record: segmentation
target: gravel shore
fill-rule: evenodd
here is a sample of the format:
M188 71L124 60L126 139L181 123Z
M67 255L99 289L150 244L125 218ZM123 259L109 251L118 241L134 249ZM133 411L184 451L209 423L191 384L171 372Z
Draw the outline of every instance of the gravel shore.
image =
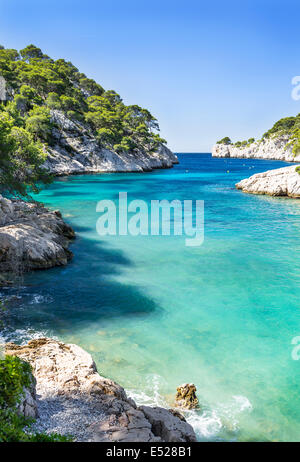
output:
M55 433L67 436L71 436L76 441L80 442L88 440L87 429L91 424L101 421L105 417L104 413L96 409L94 405L90 400L79 397L72 397L68 398L64 396L58 396L53 394L53 390L42 389L37 388L37 406L39 416L30 429L34 432L44 432L48 434Z

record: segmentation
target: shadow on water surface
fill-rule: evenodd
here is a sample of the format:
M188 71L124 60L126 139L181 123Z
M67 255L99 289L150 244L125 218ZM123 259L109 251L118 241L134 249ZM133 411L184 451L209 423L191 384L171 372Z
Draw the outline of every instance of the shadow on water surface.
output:
M0 291L7 300L6 331L9 337L15 341L22 340L9 335L12 332L28 330L35 332L43 332L47 335L59 335L63 332L69 334L94 326L101 328L101 322L112 318L116 319L132 317L147 317L152 313L159 310L158 305L134 286L118 282L113 279L122 273L122 267L132 266L132 263L121 251L109 248L104 248L103 242L96 242L79 236L79 240L70 247L74 253L74 258L67 266L40 271L35 271L25 275L23 284L18 288L5 288Z

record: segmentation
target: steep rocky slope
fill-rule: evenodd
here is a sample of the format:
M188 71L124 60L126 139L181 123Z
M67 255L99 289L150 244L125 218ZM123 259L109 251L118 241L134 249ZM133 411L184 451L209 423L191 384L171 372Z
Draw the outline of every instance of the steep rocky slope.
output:
M170 168L178 162L177 156L170 151L164 144L160 144L155 152L145 149L137 153L133 151L118 153L100 146L92 132L82 123L68 119L61 111L51 110L51 120L54 126L52 130L52 145L47 147L48 154L45 166L50 172L56 175L64 175L84 173L109 172L137 172L150 171L157 168Z
M179 160L166 146L166 141L160 137L158 121L148 110L137 105L126 105L119 94L112 90L106 90L99 84L82 73L70 62L63 59L54 60L37 47L31 44L19 51L0 47L0 122L4 123L7 134L5 139L0 139L0 150L10 137L26 137L37 150L43 148L44 152L49 154L45 166L56 175L97 172L135 172L150 171L155 168L169 168Z

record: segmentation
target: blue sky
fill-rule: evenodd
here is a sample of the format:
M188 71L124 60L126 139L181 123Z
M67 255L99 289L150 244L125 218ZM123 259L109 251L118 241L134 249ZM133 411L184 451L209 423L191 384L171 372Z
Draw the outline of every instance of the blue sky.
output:
M137 0L59 0L0 0L0 43L6 47L20 49L32 42L53 58L64 58L73 62L80 70L96 80L107 89L113 89L120 93L126 104L138 104L148 108L159 120L162 136L166 138L171 149L178 152L208 152L215 140L227 135L237 140L259 137L279 118L300 113L300 101L294 101L291 97L291 78L300 74L300 40L299 27L300 3L293 0L280 1L272 0L215 1Z

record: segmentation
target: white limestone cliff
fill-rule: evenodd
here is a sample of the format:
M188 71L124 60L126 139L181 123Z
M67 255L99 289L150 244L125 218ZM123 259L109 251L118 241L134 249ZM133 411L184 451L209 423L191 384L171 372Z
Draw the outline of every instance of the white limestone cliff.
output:
M243 180L236 184L236 188L248 193L259 194L265 194L273 196L285 196L293 198L300 198L300 176L294 165L289 167L284 167L279 169L271 170L265 172L252 175L251 177Z
M256 141L244 147L237 147L232 144L215 144L212 149L212 156L215 157L236 158L240 158L278 160L289 162L300 162L300 154L295 156L292 150L292 145L287 146L290 140L289 135L282 135L280 136L274 136L269 138L265 138L261 141Z
M51 146L47 147L48 156L44 166L52 173L56 175L65 175L85 173L118 172L142 172L149 171L160 168L170 168L178 162L177 156L170 151L165 145L161 144L154 153L145 148L143 152L127 152L119 153L102 148L98 144L95 138L85 125L70 120L61 111L55 110L51 110L51 119L54 126L52 133L53 142Z

